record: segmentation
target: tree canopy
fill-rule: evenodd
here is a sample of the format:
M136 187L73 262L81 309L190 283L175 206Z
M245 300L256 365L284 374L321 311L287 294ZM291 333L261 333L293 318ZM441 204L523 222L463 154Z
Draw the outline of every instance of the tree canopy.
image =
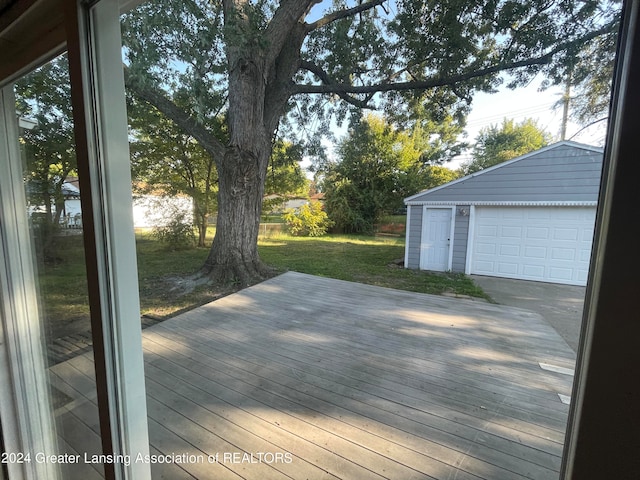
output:
M618 0L530 0L526 1L500 0L403 0L323 1L314 0L246 1L247 0L146 2L123 18L127 84L139 99L149 101L197 141L216 163L219 176L219 211L216 237L202 271L216 281L238 280L243 283L262 278L265 272L257 251L257 235L265 180L275 132L280 128L288 135L311 131L329 135L332 117L340 120L359 108L382 108L398 122L416 122L415 111L427 113L431 120L464 115L476 90L493 91L501 84L501 72L510 71L511 87L525 83L534 75L541 72L552 83L561 82L579 54L594 40L617 30L619 11ZM223 113L227 140L221 141L211 127Z
M444 167L430 165L429 161L433 159L440 160L444 154L455 147L449 145L443 146L438 139L430 144L431 132L426 132L418 125L408 132L392 125L381 117L369 114L353 123L347 136L340 141L337 152L338 159L327 167L324 173L323 189L325 194L325 204L328 215L338 229L351 233L371 232L376 222L384 215L400 209L403 205L403 199L420 191L455 178L455 173Z
M76 166L75 144L71 106L71 96L67 57L63 54L22 78L15 84L16 100L16 110L19 116L35 122L34 128L21 130L21 139L25 160L25 178L28 203L39 210L38 224L41 244L38 246L43 249L45 255L49 255L53 233L58 226L64 207L63 185L69 175L75 174Z
M192 198L195 223L198 230L198 246L204 246L209 217L217 208L217 171L212 157L189 135L179 128L156 109L146 104L140 104L132 100L129 104L131 130L130 137L132 176L134 183L134 192L138 194L186 195Z
M282 140L277 140L274 145L265 181L265 199L263 203L263 209L267 211L271 210L277 206L282 204L290 197L309 197L310 182L306 177L302 169L301 164L303 159L302 150L299 146Z
M475 141L472 152L473 159L468 163L462 165L462 173L468 175L546 146L552 139L551 135L539 126L535 120L526 119L519 123L515 123L513 119L504 119L501 125L492 125L481 130Z

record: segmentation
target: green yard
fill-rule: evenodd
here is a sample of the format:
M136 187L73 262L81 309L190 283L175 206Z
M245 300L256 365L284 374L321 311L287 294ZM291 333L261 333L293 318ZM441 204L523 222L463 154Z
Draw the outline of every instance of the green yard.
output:
M407 270L393 262L404 257L404 238L333 235L316 238L304 238L274 233L259 239L259 250L263 260L277 272L292 270L315 275L411 291L436 294L446 293L486 298L485 294L466 275L445 273L439 274ZM165 317L207 302L236 290L235 284L215 289L204 286L186 290L182 281L199 268L207 254L207 249L168 251L147 232L137 232L138 270L142 313L153 317ZM71 330L76 330L82 318L88 317L81 236L70 236L58 238L57 248L60 253L55 263L47 265L41 273L41 283L47 317L55 332L64 332L67 324Z
M282 270L288 270L357 282L424 293L441 294L446 292L486 298L484 294L466 275L445 273L439 274L408 270L393 262L404 257L404 238L390 237L373 237L354 235L333 235L316 238L305 238L282 235L261 239L259 244L260 254L265 262Z

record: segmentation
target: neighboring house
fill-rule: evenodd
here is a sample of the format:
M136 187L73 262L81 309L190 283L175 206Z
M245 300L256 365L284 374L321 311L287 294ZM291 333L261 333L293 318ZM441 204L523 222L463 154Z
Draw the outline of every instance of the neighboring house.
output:
M146 195L134 195L133 200L133 219L134 227L138 228L143 227L158 227L165 226L171 221L182 217L182 220L189 223L193 223L193 215L194 207L192 197L182 196Z
M311 195L310 194L310 199L312 202L315 201L322 202L320 203L324 204L325 198L325 194L322 192L318 192Z
M82 220L80 200L80 192L77 185L77 179L70 177L61 185L61 193L64 199L62 207L62 212L60 212L60 224L65 227L74 228L81 228L82 224ZM28 209L29 215L37 214L38 215L43 214L46 210L45 205L36 203L30 203ZM41 196L37 194L37 190L32 182L27 182L26 186L27 196L30 197L30 201L36 202L33 197L38 198ZM52 200L51 210L55 212L56 206Z
M193 222L193 200L186 196L170 196L159 194L147 194L143 195L134 195L133 202L133 213L134 227L152 227L165 226L181 214L185 222ZM69 177L62 186L62 192L64 199L64 208L59 220L63 226L70 228L82 228L82 212L77 178Z
M71 228L82 228L82 213L80 197L80 191L78 187L78 183L77 178L69 178L62 186L62 194L64 198L64 208L60 218L61 223L66 227Z
M563 141L404 199L408 209L405 262L407 268L455 272L585 286L587 280L602 166L603 149L568 141Z
M270 213L281 213L289 209L298 209L304 205L309 203L309 198L305 197L291 197L283 196L275 194L271 194L264 197L265 204L271 206Z

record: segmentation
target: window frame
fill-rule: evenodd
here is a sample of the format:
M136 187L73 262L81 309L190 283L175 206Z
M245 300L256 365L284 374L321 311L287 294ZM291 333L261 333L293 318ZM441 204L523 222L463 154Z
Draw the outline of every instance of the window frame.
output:
M63 1L65 35L69 64L78 173L82 199L85 253L102 449L104 455L148 455L149 450L141 323L130 319L140 317L128 143L123 70L112 66L121 62L119 7L117 0L103 0L92 5L72 0ZM27 363L38 357L35 345L39 343L38 339L20 334L17 328L31 316L37 304L27 287L34 284L30 253L20 247L30 244L28 226L15 214L26 201L21 202L16 200L3 202L2 248L3 258L13 262L0 279L2 298L0 350L0 376L9 380L11 388L3 389L0 411L4 447L10 452L54 451L39 441L51 420L42 390L46 386L44 378L22 380L38 371ZM1 114L9 121L0 123L0 149L10 161L1 163L0 168L7 171L0 186L5 197L24 195L17 142L18 134L11 81L61 52L57 37L43 56L39 45L37 59L28 65L21 65L2 80ZM149 463L129 463L104 464L106 479L151 479ZM8 466L7 473L11 478L56 478L54 465L32 463ZM27 315L19 313L27 301L33 302Z
M570 416L560 478L587 478L604 471L610 478L630 478L639 471L637 423L640 391L639 377L640 351L636 344L640 334L640 324L637 320L637 272L640 268L640 250L633 229L629 227L629 218L634 218L640 163L636 161L637 137L634 127L640 123L640 92L631 87L640 84L640 35L638 31L640 0L624 0L617 71L614 86L614 103L607 141L601 197L598 209L596 238L591 266ZM102 282L92 301L92 315L100 327L107 330L102 377L99 381L103 386L101 411L109 428L113 427L105 453L132 446L141 438L121 439L127 432L131 403L138 397L127 389L144 386L131 384L133 377L127 377L120 355L129 353L124 330L114 329L111 317L119 312L103 302L118 301L121 290L122 255L108 255L120 239L109 241L111 235L129 235L113 226L113 204L109 205L109 196L118 191L111 182L124 180L109 176L110 156L96 153L104 140L99 136L92 140L88 134L97 126L93 123L106 121L93 103L96 81L105 81L107 72L92 70L91 55L101 55L102 44L91 53L88 49L91 28L106 34L101 28L111 22L118 7L116 0L100 0L96 10L92 22L88 22L89 8L73 0L64 0L67 41L73 65L72 86L85 88L75 100L74 112L79 108L77 123L86 130L77 140L86 144L84 188L91 190L91 208L97 208L98 225L84 223L87 229L95 228L97 233L92 240L93 270L91 275ZM59 35L46 47L34 43L31 64L60 51ZM14 426L2 415L4 445L8 449L17 437L12 435ZM106 478L133 478L131 471L109 471ZM20 72L0 69L0 85ZM6 365L7 357L0 357L0 366ZM107 201L107 211L101 209L101 203ZM130 361L140 361L137 353ZM10 471L12 480L20 477ZM6 408L5 395L0 403ZM144 472L134 478L146 478ZM97 157L101 160L90 166Z

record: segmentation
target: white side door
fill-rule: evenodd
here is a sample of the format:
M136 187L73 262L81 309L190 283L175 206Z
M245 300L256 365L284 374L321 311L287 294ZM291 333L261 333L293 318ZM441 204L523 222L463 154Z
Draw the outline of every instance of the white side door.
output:
M450 207L442 208L425 207L423 214L423 220L421 242L420 269L425 270L442 271L446 271L450 269L450 258L452 234L452 210Z

